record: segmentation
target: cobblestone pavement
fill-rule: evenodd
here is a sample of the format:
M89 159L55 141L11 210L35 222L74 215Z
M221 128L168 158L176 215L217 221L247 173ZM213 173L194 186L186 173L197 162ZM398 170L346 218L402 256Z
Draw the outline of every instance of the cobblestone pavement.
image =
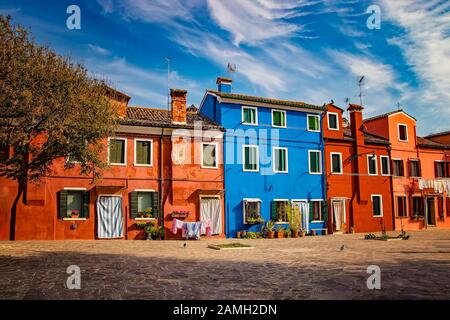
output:
M410 241L385 241L363 240L363 235L341 235L310 237L294 239L280 239L238 240L255 246L253 250L214 250L207 248L207 244L232 242L237 240L214 240L188 241L185 248L184 241L34 241L0 242L0 299L386 299L450 299L450 231L434 230L410 233ZM64 288L68 275L65 271L69 265L78 265L81 269L81 290L71 290ZM368 265L378 265L381 269L381 290L368 290L366 284Z

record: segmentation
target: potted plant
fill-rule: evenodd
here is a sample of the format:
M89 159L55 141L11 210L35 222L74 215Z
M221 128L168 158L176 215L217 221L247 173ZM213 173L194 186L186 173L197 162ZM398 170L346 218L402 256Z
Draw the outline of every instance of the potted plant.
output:
M282 228L280 227L282 226L277 226L275 229L275 234L276 238L283 238L284 232Z
M71 213L71 218L79 218L79 211L77 210L72 210Z
M147 209L144 213L144 217L147 218L151 218L153 217L152 212L152 208L147 208Z
M286 229L283 229L283 237L286 238L290 238L291 233L290 230Z
M300 237L305 237L306 235L306 230L302 229L300 229L299 234Z
M299 236L299 230L298 226L290 226L291 231L292 235L292 238L298 238Z
M268 220L266 224L266 235L268 239L273 239L274 237L274 222L272 220Z
M236 234L236 238L240 239L241 237L241 231L237 231Z
M260 224L264 223L264 219L263 219L260 217L251 217L247 218L247 224Z

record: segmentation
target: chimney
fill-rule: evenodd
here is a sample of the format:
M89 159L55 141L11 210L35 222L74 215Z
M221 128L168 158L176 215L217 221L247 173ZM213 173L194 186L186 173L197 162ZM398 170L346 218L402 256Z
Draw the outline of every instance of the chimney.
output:
M171 89L170 92L171 98L172 120L173 123L181 124L185 124L186 122L186 98L187 92L186 90L178 89Z
M106 86L105 85L106 91L106 96L109 100L112 108L116 109L117 113L117 114L120 118L124 118L126 115L126 110L131 97L121 92Z
M361 106L356 104L349 104L349 106L347 110L350 112L350 117L351 129L352 137L356 140L356 144L359 145L363 145L364 143L364 132L363 125L362 110L365 109Z
M216 83L218 86L218 91L220 92L231 93L231 87L232 79L228 78L220 77L218 77L216 81Z

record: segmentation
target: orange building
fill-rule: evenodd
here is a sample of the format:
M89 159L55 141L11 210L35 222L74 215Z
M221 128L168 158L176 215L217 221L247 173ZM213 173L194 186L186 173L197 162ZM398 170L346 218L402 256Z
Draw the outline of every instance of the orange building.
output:
M450 143L443 144L448 138L448 132L423 138L416 136L416 119L402 110L398 110L364 120L364 124L367 130L389 140L391 144L391 167L393 196L395 220L395 230L417 230L430 227L450 228L450 220L449 213L450 207L448 198L449 194L449 150Z
M368 133L363 126L362 106L352 104L347 108L350 113L350 126L343 118L343 110L332 104L327 104L327 111L322 120L325 144L325 157L324 161L326 171L328 211L329 215L328 222L329 232L335 233L344 232L373 232L385 230L393 230L394 226L392 211L391 180L389 173L389 141L377 135Z
M43 178L39 184L29 184L26 204L19 203L17 211L16 240L43 239L103 239L114 238L143 239L143 231L135 223L142 221L156 221L165 227L165 239L181 238L181 230L175 236L170 232L173 215L185 215L184 221L198 221L212 218L211 224L213 236L224 236L223 179L222 150L223 128L201 116L192 108L186 109L186 90L171 90L172 110L167 110L128 106L129 97L112 89L113 105L119 108L122 119L114 136L107 139L104 155L111 166L105 171L101 180L92 185L92 177L81 176L76 165L73 169L64 169L65 159L54 160L52 174ZM0 240L9 239L10 209L17 191L17 182L0 177ZM9 156L10 150L1 150L0 156Z

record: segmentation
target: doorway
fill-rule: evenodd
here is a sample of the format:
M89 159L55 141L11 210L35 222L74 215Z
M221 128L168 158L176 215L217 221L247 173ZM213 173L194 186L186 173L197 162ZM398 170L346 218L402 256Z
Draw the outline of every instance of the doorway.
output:
M346 231L344 230L346 223L346 218L345 201L343 200L332 200L331 205L332 203L333 221L333 231L338 232Z
M124 233L124 219L122 209L122 197L120 196L100 195L97 200L97 237L100 239L111 239L122 238Z
M426 198L427 214L427 224L432 226L436 225L435 216L435 199L432 197L428 197L430 198Z
M222 223L221 204L220 197L210 196L200 196L200 220L205 221L209 220L210 222L211 234L213 235L222 234Z

